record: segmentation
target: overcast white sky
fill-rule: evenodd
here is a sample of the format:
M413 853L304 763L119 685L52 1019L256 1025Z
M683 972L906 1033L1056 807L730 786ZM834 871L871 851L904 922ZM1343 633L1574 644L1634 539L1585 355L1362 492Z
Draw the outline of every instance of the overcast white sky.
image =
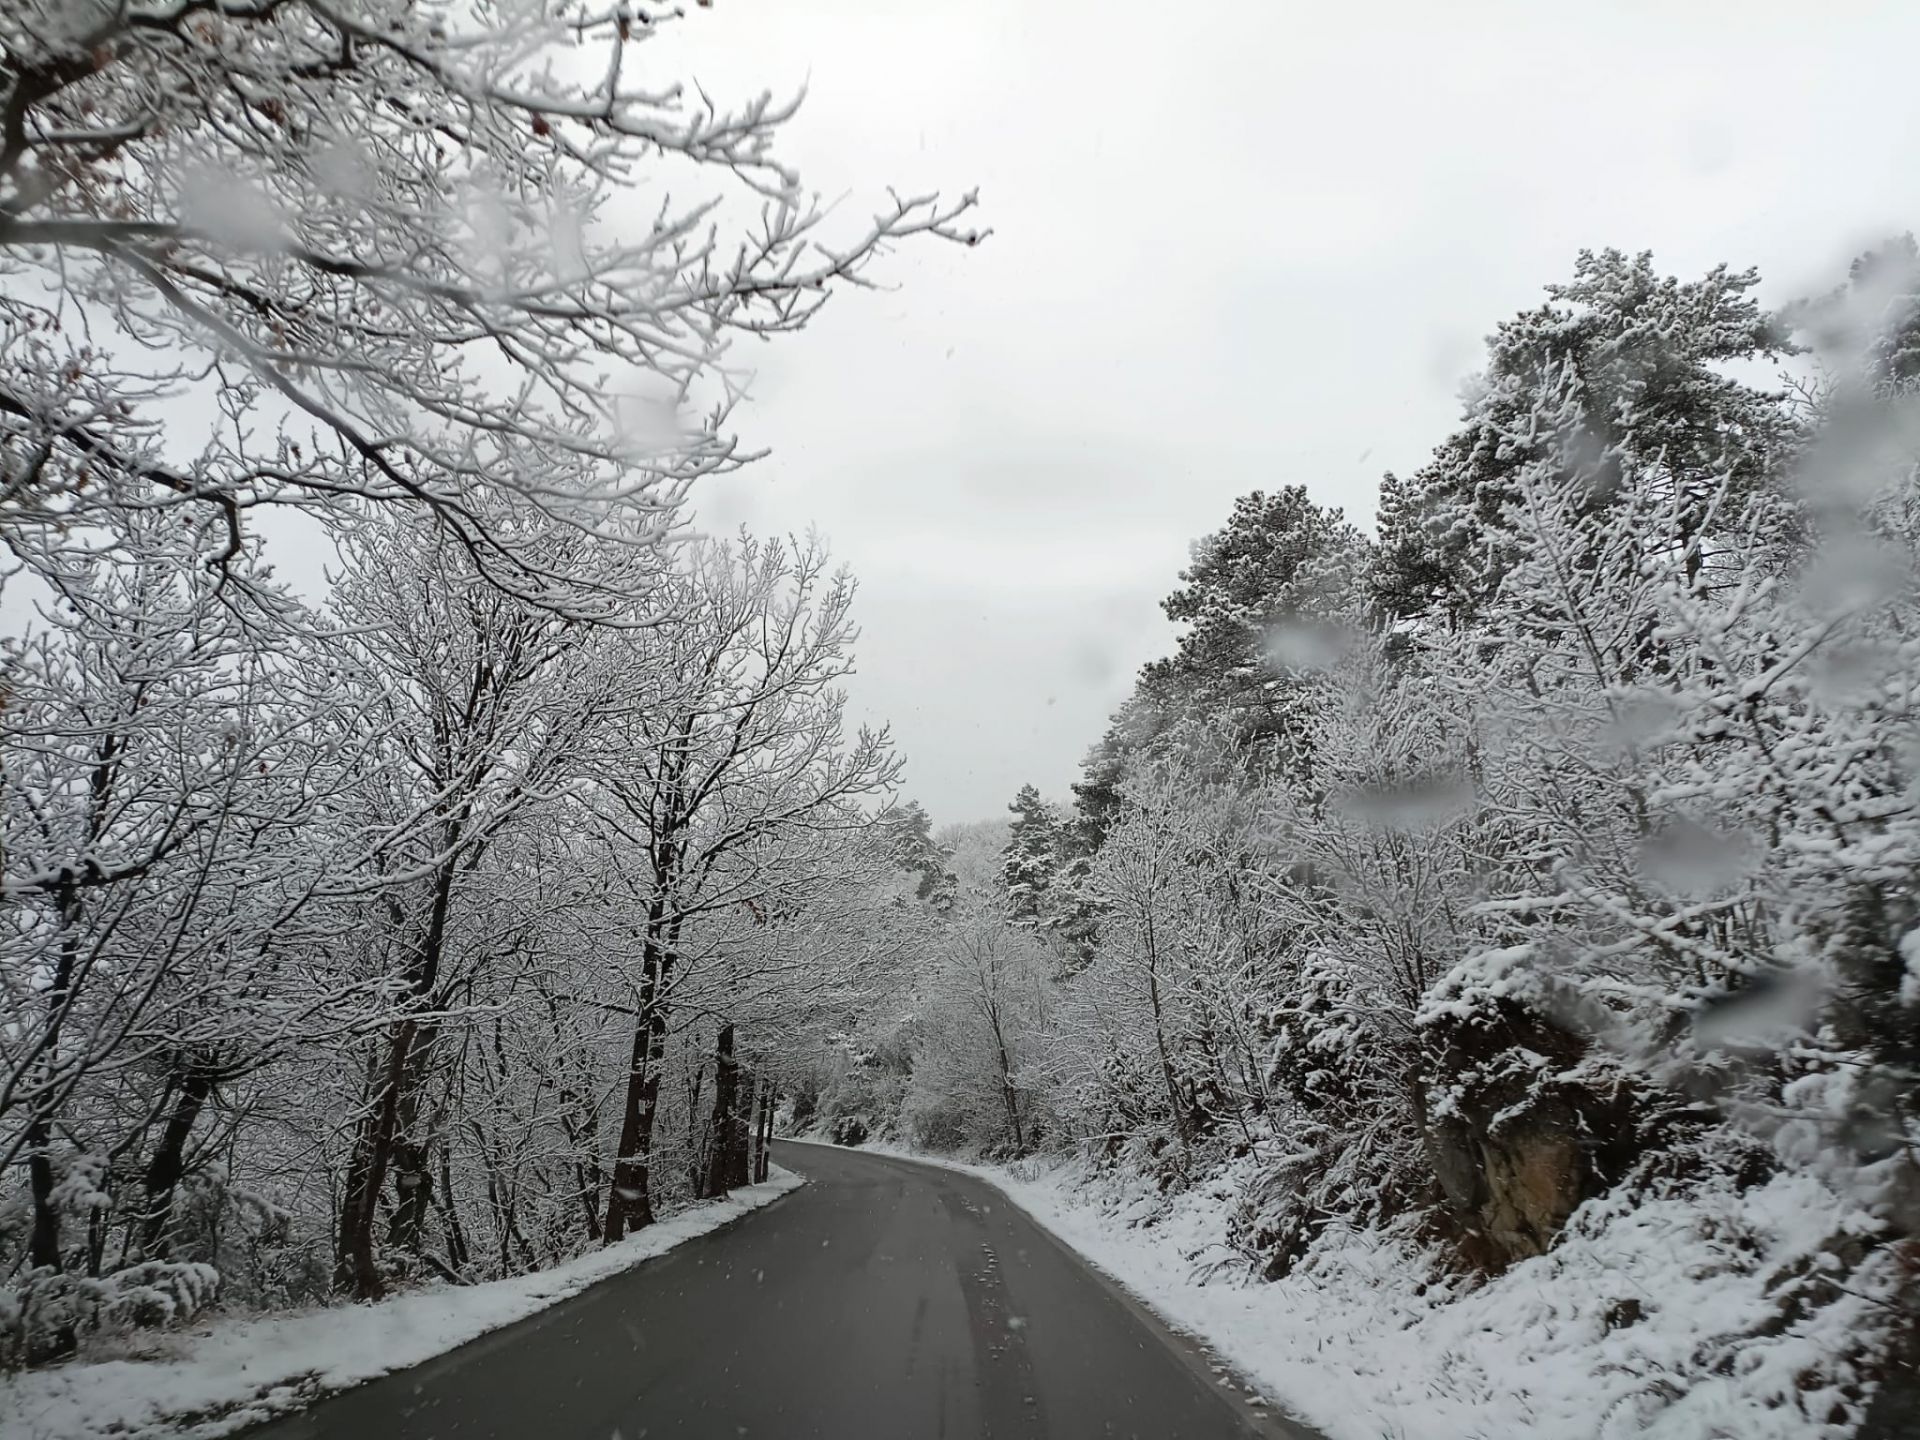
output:
M1220 525L1238 493L1293 482L1369 523L1379 473L1413 468L1448 429L1482 335L1569 270L1578 247L1650 248L1668 269L1691 275L1720 260L1761 266L1774 301L1837 282L1850 253L1887 232L1920 224L1920 133L1912 84L1920 8L1910 4L1307 4L1289 0L892 0L715 0L657 48L724 97L810 85L786 153L813 186L865 211L882 187L979 189L995 237L978 251L911 245L888 263L889 293L842 297L810 331L766 351L744 435L774 457L707 495L705 524L822 529L862 581L859 713L891 722L910 759L907 788L944 821L996 815L1024 780L1061 796L1138 665L1170 644L1157 608L1196 537Z

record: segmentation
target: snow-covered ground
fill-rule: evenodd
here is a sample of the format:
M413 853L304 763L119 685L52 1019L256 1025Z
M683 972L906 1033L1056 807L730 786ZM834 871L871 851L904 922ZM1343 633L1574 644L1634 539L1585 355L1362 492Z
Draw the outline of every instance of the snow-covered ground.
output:
M1854 1273L1845 1292L1818 1284L1830 1244L1863 1219L1810 1175L1786 1175L1751 1191L1710 1188L1608 1211L1603 1201L1582 1210L1556 1249L1474 1289L1441 1275L1412 1244L1368 1231L1331 1232L1293 1275L1272 1284L1250 1282L1223 1242L1233 1195L1231 1177L1172 1199L1092 1175L1075 1162L1034 1161L1010 1167L964 1164L874 1142L861 1148L939 1164L985 1179L1176 1327L1196 1337L1253 1382L1275 1405L1336 1440L1792 1440L1839 1440L1833 1358L1879 1325L1895 1279L1887 1272ZM1804 1315L1786 1307L1794 1284L1810 1285Z
M407 1293L373 1305L330 1307L292 1316L220 1320L164 1336L167 1353L136 1359L83 1360L51 1369L0 1377L0 1440L67 1440L110 1435L117 1440L220 1436L309 1404L318 1397L418 1363L569 1298L596 1283L734 1221L803 1184L801 1178L775 1166L768 1181L671 1216L621 1243L536 1274L467 1287L447 1286Z

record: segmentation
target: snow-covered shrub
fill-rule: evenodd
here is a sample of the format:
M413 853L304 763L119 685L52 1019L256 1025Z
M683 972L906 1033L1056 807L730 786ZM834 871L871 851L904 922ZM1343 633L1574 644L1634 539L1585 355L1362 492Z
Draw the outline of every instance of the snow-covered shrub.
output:
M66 1354L87 1337L107 1331L166 1327L188 1322L216 1298L222 1278L212 1266L198 1263L143 1262L100 1277L59 1273L48 1269L33 1270L12 1287L0 1291L0 1362L17 1365L34 1363Z
M833 1121L828 1132L828 1138L835 1144L853 1146L863 1145L869 1137L868 1125L861 1117L849 1115L841 1117Z
M101 1323L150 1328L186 1322L214 1300L220 1290L221 1276L210 1264L151 1261L131 1266L105 1277L111 1291L102 1308Z

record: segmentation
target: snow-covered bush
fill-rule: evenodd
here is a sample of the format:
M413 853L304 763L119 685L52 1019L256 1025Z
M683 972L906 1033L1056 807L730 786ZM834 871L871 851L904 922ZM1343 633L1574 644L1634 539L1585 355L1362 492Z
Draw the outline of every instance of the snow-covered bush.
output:
M0 1364L18 1365L64 1354L85 1337L123 1330L160 1328L187 1323L217 1297L222 1277L211 1265L154 1261L133 1265L97 1278L42 1270L31 1271L16 1284L0 1290Z

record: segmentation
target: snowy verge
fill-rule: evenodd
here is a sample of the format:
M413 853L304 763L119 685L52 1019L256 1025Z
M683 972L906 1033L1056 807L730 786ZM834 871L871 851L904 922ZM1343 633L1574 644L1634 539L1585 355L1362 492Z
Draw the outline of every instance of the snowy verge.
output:
M424 1362L502 1326L521 1320L692 1239L722 1228L804 1184L803 1178L774 1166L769 1180L674 1215L621 1242L538 1273L467 1287L446 1286L403 1294L377 1304L331 1307L289 1316L221 1320L170 1334L176 1353L152 1360L82 1360L50 1369L0 1376L0 1437L9 1440L67 1440L110 1435L117 1440L221 1436L310 1404L330 1393Z
M1224 1240L1238 1188L1230 1171L1174 1198L1061 1158L998 1166L957 1162L880 1142L854 1148L942 1166L989 1181L1041 1225L1244 1376L1277 1408L1339 1440L1634 1440L1638 1439L1840 1440L1850 1432L1831 1382L1855 1377L1845 1357L1881 1325L1898 1280L1890 1264L1870 1263L1847 1276L1847 1288L1800 1286L1832 1268L1835 1242L1873 1222L1811 1175L1786 1173L1752 1189L1709 1183L1684 1193L1589 1203L1552 1250L1477 1286L1445 1274L1421 1248L1398 1234L1331 1226L1292 1275L1269 1284L1252 1280Z

